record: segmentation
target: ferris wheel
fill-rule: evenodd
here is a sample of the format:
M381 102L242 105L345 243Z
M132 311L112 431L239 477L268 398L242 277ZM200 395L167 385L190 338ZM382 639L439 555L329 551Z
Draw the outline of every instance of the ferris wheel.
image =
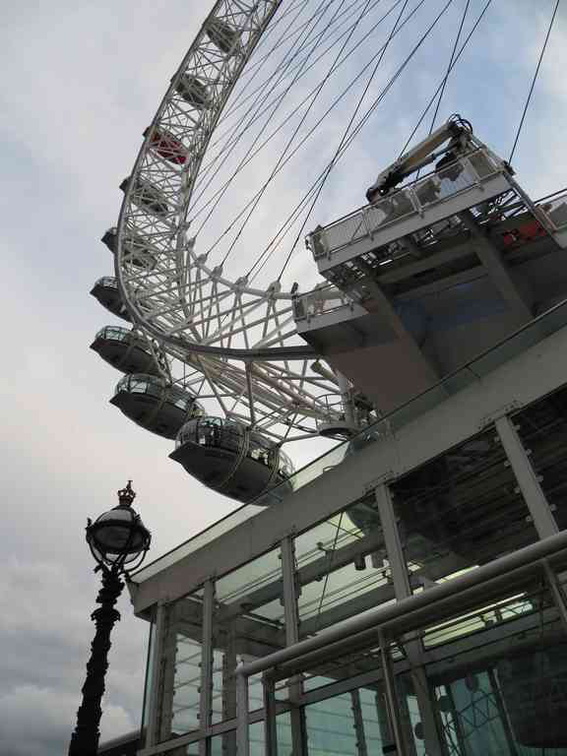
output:
M172 456L206 484L245 501L288 478L292 465L281 447L289 442L314 436L345 437L375 420L380 410L299 335L296 323L301 292L315 287L319 302L331 302L341 296L337 287L320 278L303 241L316 222L344 213L345 196L334 183L322 211L317 203L349 150L350 171L360 172L360 195L375 172L375 163L367 169L367 152L357 153L357 138L391 88L457 3L396 0L217 0L172 79L153 120L143 132L143 142L131 173L121 184L124 197L117 225L102 237L115 256L115 278L100 279L92 293L114 314L131 323L132 328L108 327L98 334L93 348L124 373L112 402L146 429L178 441ZM459 4L456 20L462 19L448 66L435 93L437 109L448 77L487 9L473 17L468 2ZM385 55L399 39L403 52L386 78L378 79ZM468 12L469 35L462 30ZM346 195L351 205L362 199Z

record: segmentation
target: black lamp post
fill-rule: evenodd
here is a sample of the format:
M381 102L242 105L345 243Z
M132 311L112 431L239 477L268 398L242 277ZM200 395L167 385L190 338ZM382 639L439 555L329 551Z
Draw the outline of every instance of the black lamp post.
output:
M101 701L105 688L105 676L108 666L107 655L111 645L110 635L115 622L121 618L114 606L124 586L121 575L127 575L127 570L140 566L149 548L151 537L138 515L131 506L136 495L129 480L126 488L118 491L119 505L103 514L94 523L88 518L86 530L86 539L97 564L95 571L102 571L102 586L96 600L101 606L90 615L97 627L91 646L91 653L87 666L87 674L82 690L82 702L77 713L77 721L68 752L69 756L96 756L100 734L99 726L102 713Z

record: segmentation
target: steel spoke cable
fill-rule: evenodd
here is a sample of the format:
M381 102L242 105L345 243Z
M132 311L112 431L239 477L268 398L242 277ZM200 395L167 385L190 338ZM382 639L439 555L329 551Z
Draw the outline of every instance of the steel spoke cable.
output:
M240 228L228 249L223 260L224 263L234 248L253 213L267 188L271 182L291 146L323 89L332 75L333 71L333 67L338 61L364 15L366 9L371 1L367 0L359 17L357 24L353 26L350 33L343 42L327 75L320 83L316 93L287 142L284 148L270 174L264 183L255 200L251 206L246 217L243 221Z
M218 204L216 200L223 196L226 190L242 168L246 166L249 162L247 158L259 139L264 136L265 126L263 131L258 134L235 170L229 178L200 208L196 209L197 202L202 196L205 190L210 184L213 177L208 181L206 185L198 195L191 209L193 213L191 217L191 221L196 220L204 211L209 205L214 204L214 210ZM316 87L286 116L285 119L262 145L262 149L301 108L313 95ZM316 59L309 64L308 68L303 71L298 79L303 77L334 45L334 43L319 54ZM210 212L199 227L200 231L210 217ZM266 121L265 127L274 118L272 113ZM261 111L261 116L268 108L272 101L269 101L267 106ZM373 0L373 7L378 4L381 0ZM245 127L241 131L240 138L245 132ZM215 174L219 172L221 165L215 170ZM278 95L275 99L280 99L282 95ZM221 163L224 163L228 156L226 156ZM259 151L259 150L254 153L253 158ZM342 36L349 32L347 30ZM284 94L287 94L289 87ZM401 1L397 0L396 4Z
M333 110L344 97L351 89L378 56L381 50L381 47L377 52L343 91L333 102L327 110L303 138L279 169L280 171L303 144L316 130L321 123ZM254 200L254 196L241 210L233 220L231 224L212 246L211 249L229 232L234 224L246 211L250 203ZM419 0L417 6L409 13L407 17L398 28L397 33L407 24L423 4L426 0ZM248 160L248 162L264 147L263 143ZM395 6L394 6L382 17L381 21L385 19ZM274 136L275 132L266 138L266 142ZM397 0L396 5L397 5L404 0Z
M267 137L260 147L251 157L252 160L271 140L301 108L309 99L315 91L317 87L316 85L294 108L286 117L284 121ZM348 52L340 62L341 66L375 30L387 17L403 0L396 0L394 4L370 29L359 42ZM190 220L195 220L208 207L233 179L236 174L236 171L218 191L198 210L194 214ZM246 160L243 165L239 165L239 169L246 166L251 160ZM367 67L371 65L373 57ZM346 93L349 89L347 87Z
M403 71L451 4L453 0L448 1L432 23L381 91L373 104L360 119L351 135L349 136L335 160L335 165L346 152L370 116L382 101ZM308 197L318 190L319 184L325 177L327 168L321 172L304 197L296 206L293 212L296 213L304 206L308 203ZM400 31L403 26L422 5L425 0L421 0L404 21L399 26L395 33L396 34ZM296 239L294 246L297 244L303 229L308 219L308 217L303 222L302 229ZM277 234L272 241L268 246L272 246L276 242ZM286 261L287 262L291 256L293 248ZM263 254L267 251L267 247Z
M204 220L202 222L197 231L197 235L209 219L233 180L243 168L277 132L277 129L264 143L261 147L257 149L255 153L250 158L250 154L254 148L259 138L263 136L263 132L260 132L257 137L249 147L246 153L229 179L213 197L215 201ZM254 202L255 197L253 197L248 204L229 227L228 232L232 227L245 212L248 207ZM283 102L283 98L292 88L295 82L293 80L287 88L280 99L280 103ZM206 253L208 255L212 249L226 234L225 232ZM284 123L291 118L293 113L295 113L297 109L295 109L286 119ZM311 92L311 97L314 97ZM308 97L304 102L310 98ZM195 216L191 219L194 220ZM310 106L311 107L313 100Z
M246 114L234 125L224 131L218 129L218 134L210 143L213 148L226 137L226 135L233 131L253 108L263 94L263 89L281 70L294 62L297 56L310 41L309 37L316 28L317 17L325 13L334 0L325 4L322 3L314 14L294 30L293 34L280 38L274 47L266 54L265 59L273 55L274 51L293 36L300 35L289 48L268 80L257 87L245 97L242 97L242 88L238 92L238 99L230 104L223 116L219 126L225 124L235 112L243 107L256 94L255 102L248 108ZM287 32L297 19L302 10L301 8L285 30ZM301 35L306 29L310 30L308 34L303 40ZM251 82L247 83L246 88L255 80L251 78ZM296 44L300 46L294 51ZM354 5L358 0L353 0Z
M250 126L268 111L274 102L279 102L283 95L287 94L289 87L284 93L279 93L272 99L265 100L265 90L272 92L286 77L295 72L296 68L302 68L300 76L295 79L295 83L305 76L318 61L337 44L335 40L327 47L305 68L305 60L297 62L295 59L303 49L297 51L293 60L280 62L271 76L254 90L258 94L241 119L220 134L218 138L211 145L212 149L226 138L227 140L216 155L209 162L204 165L199 174L199 179L207 175L214 164L218 162L222 155L233 148L245 134ZM328 27L316 44L320 46L323 40L340 30L341 24L336 30ZM353 16L361 0L353 0L346 12ZM203 192L210 184L210 179L196 196L196 202L202 196ZM216 169L212 178L218 174L226 160L226 156ZM273 117L272 113L266 121L266 126ZM276 84L272 80L279 74ZM314 51L312 49L308 57L311 57ZM374 0L375 5L382 0ZM347 17L343 24L349 22ZM259 102L260 108L256 107ZM237 109L241 106L239 102Z
M302 199L297 205L271 241L257 261L258 268L255 275L257 275L275 251L275 244L287 234L292 224L310 200L318 191L321 182L325 178L327 167L319 175L308 190ZM415 14L426 0L420 0L416 7L412 10L406 19L398 27L395 31L393 36L395 36L401 29ZM360 73L357 79L364 73L382 52L384 45ZM352 142L351 138L344 147L339 158ZM314 126L312 131L316 129L320 121ZM341 95L333 105L334 106L343 95ZM297 237L294 246L298 242ZM325 118L329 111L323 116ZM311 131L306 137L310 135Z
M535 71L531 83L518 127L508 160L509 164L512 160L520 135L530 103L533 92L539 73L540 69L550 36L555 20L560 1L561 0L556 0L551 18Z
M336 162L352 126L365 98L394 35L409 1L405 0L400 12L395 21L391 31L370 75L356 106L346 127L333 157L329 164L325 170L302 225L282 267L278 276L277 280L280 280L290 260L307 222L324 186L329 175Z
M433 105L438 94L441 90L447 77L451 72L459 60L461 56L486 13L493 0L487 0L481 12L477 18L455 57L450 69L445 75L437 87L420 117L416 125L407 140L398 157L400 157L404 154L430 109Z
M455 40L452 48L450 57L446 72L442 82L441 90L439 94L429 130L428 135L432 134L443 97L448 79L453 66L453 63L460 38L470 4L470 0L466 0L465 6L463 12Z
M393 85L414 54L451 4L452 0L449 0L409 55L397 70L381 92L376 101L361 119L347 141L338 157L336 163L343 156L367 121L371 114L380 103ZM491 0L489 0L464 43L455 59L455 64L462 53L484 14ZM296 213L300 206L305 205L308 194L312 193L317 190L317 186L324 174L324 171L310 188L305 196L297 206L294 211ZM308 216L303 223L302 228L295 241L295 247L302 233L308 219ZM437 94L441 86L440 85L436 91ZM291 259L291 252L287 257ZM435 100L433 97L431 103ZM270 244L274 243L273 239Z
M330 38L334 34L338 34L339 30L343 27L356 12L356 6L360 4L359 0L354 0L337 16L333 25L334 28L330 28L326 35ZM244 104L245 100L249 99L253 93L249 93L243 102L234 102L227 111L226 115L230 116ZM260 84L254 91L254 93L263 89L264 84ZM334 40L330 46L326 48L325 52L332 48L335 44L337 40ZM321 42L326 41L328 40L324 37ZM346 33L347 32L342 32L341 36ZM270 50L270 55L273 53ZM298 29L295 33L300 30Z
M291 38L299 34L302 30L309 22L309 19L297 27L286 37L282 36L278 41L267 53L263 55L261 61L254 59L247 67L245 73L246 76L250 75L255 70L260 67L263 62L271 57L278 48L284 44ZM226 109L226 116L230 116L243 105L246 100L250 98L253 94L249 94L244 100L244 102L234 102ZM353 2L346 10L341 13L337 20L338 20L344 15L348 16L349 10L357 2ZM293 23L293 20L286 30L287 31ZM302 10L300 8L298 15ZM258 87L254 92L258 91ZM343 19L342 23L346 22Z
M445 90L446 86L452 67L458 45L471 0L466 0L465 6L463 12L453 46L451 52L449 61L445 75L442 81L442 86L439 94L428 132L428 137L432 134L438 114ZM419 178L421 169L418 169L415 180Z
M327 169L325 169L319 175L302 199L296 206L263 253L264 258L258 268L255 275L257 275L265 265L270 257L274 254L275 248L275 244L284 238L287 233L291 230L291 226L309 202L319 191L321 183L325 178ZM349 138L336 159L335 163L341 158L353 141L358 131ZM303 221L302 229L296 237L294 244L291 251L292 252L298 241L308 218ZM389 84L393 83L391 79L382 92L381 95L385 94L389 88ZM425 0L421 0L412 13L418 10ZM290 252L286 260L285 267L291 258ZM267 254L270 248L271 246L271 252Z
M259 103L259 107L262 115L268 110L271 105L275 103L274 109L268 118L268 122L274 117L274 113L279 107L295 82L300 78L297 72L292 82L288 85L284 91L280 93L262 110L261 109L264 104L264 91L262 90L257 96L255 101L249 108L247 112L235 126L233 131L237 131L240 127L239 139L244 135L249 126L255 122L259 116L259 109L252 113L254 107ZM269 86L273 89L280 83L285 76L287 70L303 50L308 43L312 46L306 57L298 63L299 69L299 74L306 65L308 61L316 51L321 39L329 27L328 23L324 30L318 32L318 37L314 40L310 39L310 35L317 30L317 26L312 26L306 38L298 49L292 54L292 49L285 54L290 57L285 66L281 62L273 75L279 74L276 84L269 79L264 86ZM224 192L234 177L239 172L240 164L233 174L225 184L204 207L208 206L218 195ZM220 166L217 167L213 176L201 190L193 204L193 208L206 189L210 184L212 179L220 170L226 159L222 161ZM249 116L249 122L242 125L242 120ZM262 135L261 131L254 141L254 145ZM320 7L328 8L330 4L325 4L321 3ZM235 145L227 145L224 149L232 148ZM192 220L196 219L197 213L192 216ZM247 154L254 148L250 146ZM355 5L359 0L354 0ZM311 18L316 18L314 14Z

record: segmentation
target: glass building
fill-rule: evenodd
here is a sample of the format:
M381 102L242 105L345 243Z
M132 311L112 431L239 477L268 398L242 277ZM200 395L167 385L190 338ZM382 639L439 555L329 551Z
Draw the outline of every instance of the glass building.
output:
M411 756L560 756L567 753L567 611L564 588L567 572L566 446L567 435L567 301L553 307L362 432L295 474L284 496L274 489L272 507L247 504L134 575L130 587L136 614L151 625L140 755L313 756L392 754Z

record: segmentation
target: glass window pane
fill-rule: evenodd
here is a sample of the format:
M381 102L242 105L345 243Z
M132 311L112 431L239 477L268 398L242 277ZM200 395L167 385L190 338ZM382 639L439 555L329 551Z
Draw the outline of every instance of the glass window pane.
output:
M359 501L340 513L300 535L295 540L297 579L300 589L298 604L300 623L300 637L306 637L393 599L393 593L388 566L383 559L385 554L382 531L373 495Z
M282 602L282 584L280 550L276 548L216 581L216 598L213 622L214 660L213 683L213 722L230 719L236 716L236 696L234 671L238 663L251 661L285 646L284 608ZM261 675L252 679L250 685L250 709L262 708L263 703Z
M516 480L494 428L490 427L399 479L390 486L409 573L415 589L486 563L497 557L537 541L537 534L529 516L529 511L518 489Z

